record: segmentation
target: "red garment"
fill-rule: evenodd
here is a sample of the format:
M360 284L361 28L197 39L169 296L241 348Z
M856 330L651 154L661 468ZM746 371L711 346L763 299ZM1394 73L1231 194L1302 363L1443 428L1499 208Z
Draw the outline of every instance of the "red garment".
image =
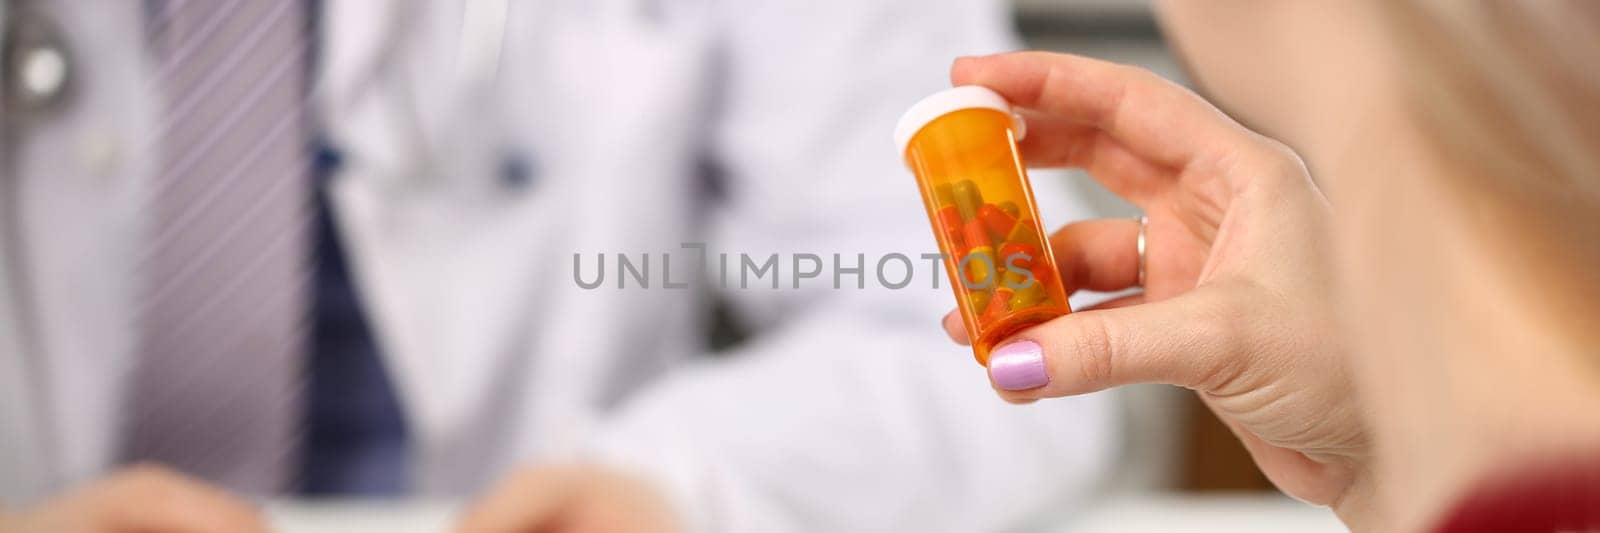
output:
M1443 533L1472 532L1517 532L1600 531L1600 458L1550 464L1546 466L1495 477L1490 482L1482 483L1459 502L1440 524L1436 531Z

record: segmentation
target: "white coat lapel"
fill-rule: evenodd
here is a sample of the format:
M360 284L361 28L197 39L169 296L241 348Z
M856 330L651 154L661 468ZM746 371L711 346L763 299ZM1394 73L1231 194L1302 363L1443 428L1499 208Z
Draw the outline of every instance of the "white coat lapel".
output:
M331 186L337 221L365 309L424 454L432 441L461 432L482 409L494 375L514 352L531 303L520 296L531 293L531 283L546 276L536 258L522 252L522 245L547 239L541 219L552 195L507 196L495 190L496 126L474 88L452 81L453 76L427 74L440 71L438 44L455 38L461 13L454 18L426 16L420 10L461 10L458 2L409 3L410 16L387 16L388 21L409 20L405 40L375 47L363 42L346 42L345 47L394 56L377 59L354 52L341 52L328 62L324 95L326 126L344 154L344 165ZM359 8L375 3L361 1L333 2L356 5L342 16L331 15L329 31L339 35L347 25L367 24ZM483 120L465 125L460 116Z

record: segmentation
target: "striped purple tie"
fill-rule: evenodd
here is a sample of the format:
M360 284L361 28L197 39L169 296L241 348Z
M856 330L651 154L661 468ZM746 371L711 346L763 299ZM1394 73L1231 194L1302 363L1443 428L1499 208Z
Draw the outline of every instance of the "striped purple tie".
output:
M147 252L138 264L144 285L138 296L141 339L129 391L124 459L156 461L247 494L267 494L286 488L297 442L308 281L309 184L305 100L308 19L303 2L295 0L168 0L150 7L149 25L155 68L149 90L163 97L166 109L151 138L160 144L160 164L145 203L148 215Z

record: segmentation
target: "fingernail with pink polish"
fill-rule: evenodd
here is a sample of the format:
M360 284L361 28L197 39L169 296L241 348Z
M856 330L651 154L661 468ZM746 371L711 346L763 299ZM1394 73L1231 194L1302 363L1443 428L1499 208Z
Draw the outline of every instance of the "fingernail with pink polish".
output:
M1041 387L1049 382L1041 346L1034 341L1022 340L1005 345L991 352L988 366L990 375L995 385L1004 390L1018 391Z

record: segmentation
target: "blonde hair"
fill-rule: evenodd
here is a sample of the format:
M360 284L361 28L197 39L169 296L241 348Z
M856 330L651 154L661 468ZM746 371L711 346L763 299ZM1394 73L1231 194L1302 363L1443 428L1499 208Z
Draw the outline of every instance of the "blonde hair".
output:
M1389 9L1409 78L1407 87L1422 124L1443 147L1455 154L1473 154L1475 158L1502 159L1495 164L1535 172L1510 172L1517 176L1541 175L1537 183L1600 200L1600 2L1579 0L1521 1L1418 0L1382 1Z
M1592 315L1600 298L1600 2L1585 0L1503 1L1492 0L1378 0L1395 40L1400 79L1416 124L1453 172L1440 189L1458 195L1486 238L1497 238L1505 258L1552 318L1583 329L1583 315Z

